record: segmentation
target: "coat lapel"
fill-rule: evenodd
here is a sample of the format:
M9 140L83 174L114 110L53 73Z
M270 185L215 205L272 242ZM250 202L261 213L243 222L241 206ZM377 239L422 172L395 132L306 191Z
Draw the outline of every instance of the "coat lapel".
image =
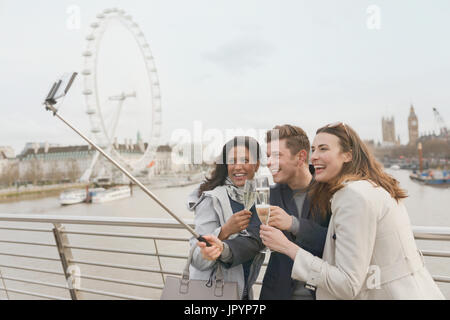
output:
M287 213L295 216L299 219L299 214L295 201L293 197L293 191L286 185L282 185L280 189L281 189L281 195L282 207Z

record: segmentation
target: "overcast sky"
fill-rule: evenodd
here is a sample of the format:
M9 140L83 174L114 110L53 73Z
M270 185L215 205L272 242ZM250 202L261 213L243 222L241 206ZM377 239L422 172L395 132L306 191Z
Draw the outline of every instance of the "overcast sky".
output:
M193 130L194 121L201 121L203 129L268 129L277 124L291 123L303 127L312 139L316 128L331 122L344 121L354 127L364 139L381 140L381 117L394 115L397 134L403 143L408 142L407 121L410 103L414 104L419 120L419 131L431 131L436 128L432 108L437 107L446 122L450 124L450 1L390 0L383 1L345 0L310 1L290 0L196 0L108 1L0 0L0 60L2 76L0 80L0 145L11 145L18 154L26 142L45 142L65 144L85 144L82 140L43 109L42 101L54 79L66 71L80 71L84 68L81 54L86 46L85 38L98 13L107 8L118 7L131 14L145 34L155 58L162 94L163 142L167 141L177 129ZM82 94L83 82L80 76L66 99L61 114L88 133L90 126ZM102 49L104 55L111 57L122 49L126 40L119 37ZM80 28L68 28L67 23L73 20L73 5L80 10ZM132 53L122 59L140 59L139 55ZM147 128L131 128L131 132L140 129L145 134ZM109 87L106 79L100 86ZM115 77L110 71L108 78Z

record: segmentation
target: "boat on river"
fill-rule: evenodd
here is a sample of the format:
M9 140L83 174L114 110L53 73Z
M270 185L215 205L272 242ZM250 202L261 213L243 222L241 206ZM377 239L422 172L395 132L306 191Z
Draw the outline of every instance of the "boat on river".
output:
M413 180L428 185L440 185L444 186L450 184L450 172L446 170L443 171L439 170L428 170L430 171L422 172L423 173L415 172L411 173L409 177Z
M96 194L91 197L91 202L94 203L102 203L116 200L131 197L131 190L130 186L116 186L96 193Z
M62 205L69 205L81 203L86 201L86 190L80 189L71 189L62 192L59 197L59 203Z
M65 205L71 205L85 202L89 202L91 198L99 192L101 192L105 190L104 188L89 188L88 190L84 189L72 189L66 190L61 193L59 197L59 203L64 206Z

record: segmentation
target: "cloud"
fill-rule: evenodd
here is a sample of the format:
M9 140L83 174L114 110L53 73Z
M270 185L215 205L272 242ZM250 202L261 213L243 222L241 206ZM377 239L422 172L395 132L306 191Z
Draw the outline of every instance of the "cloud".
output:
M205 59L232 73L242 74L249 69L256 68L264 64L266 59L275 51L274 47L269 43L261 39L253 37L243 37L237 38L220 46L213 51L204 54Z

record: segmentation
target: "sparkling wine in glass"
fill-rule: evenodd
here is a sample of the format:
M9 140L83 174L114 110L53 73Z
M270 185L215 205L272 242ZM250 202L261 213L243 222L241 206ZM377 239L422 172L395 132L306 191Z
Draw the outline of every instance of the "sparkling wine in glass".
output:
M270 217L270 187L268 177L261 177L256 179L256 211L259 218L262 224L267 225L269 221ZM260 252L266 253L268 251L267 247Z

